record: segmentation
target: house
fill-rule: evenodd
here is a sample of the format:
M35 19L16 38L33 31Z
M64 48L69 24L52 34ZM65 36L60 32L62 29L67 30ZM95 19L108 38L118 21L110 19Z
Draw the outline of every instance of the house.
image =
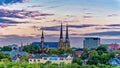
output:
M73 53L75 57L80 57L83 51L83 49L78 49L73 52Z
M20 56L27 55L27 53L25 52L13 51L2 51L2 53L7 54L9 54L13 62L19 61L20 60Z
M70 63L72 63L73 57L73 56L65 54L59 55L52 55L42 54L36 57L30 58L29 59L29 63L46 63L48 61L52 62L50 63L55 63L59 64L63 62L67 64Z
M35 56L33 54L29 54L28 53L27 58L33 58Z
M10 52L10 56L13 57L14 57L14 56L19 54L20 55L27 55L27 53L25 52L16 52L12 51L14 52Z
M113 43L115 44L106 44L108 47L108 51L111 51L116 50L120 48L119 44Z
M21 60L19 59L23 56L19 54L18 54L13 57L12 58L12 62L16 62Z
M111 65L115 65L120 66L120 57L118 56L116 56L116 57L110 60L109 62Z

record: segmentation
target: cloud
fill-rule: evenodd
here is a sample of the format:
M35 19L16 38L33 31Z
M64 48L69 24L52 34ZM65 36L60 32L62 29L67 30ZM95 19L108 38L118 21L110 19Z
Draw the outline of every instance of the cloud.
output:
M5 5L17 3L22 3L28 0L0 0L0 5Z
M33 18L40 16L52 16L55 14L46 13L42 13L38 11L34 11L20 10L12 10L4 9L0 9L0 23L27 23L25 22L20 22L14 21L14 17L16 19L22 19ZM12 20L11 21L11 19L12 19ZM23 20L21 20L21 21L22 21Z
M41 7L45 7L42 5L33 5L31 6L27 6L28 8L32 8Z
M83 24L81 25L69 25L69 27L74 28L83 28L95 26L99 26L95 24Z
M48 7L49 9L57 8L62 6L50 6L50 7ZM63 5L62 5L63 6Z
M23 18L30 17L43 16L51 16L55 14L46 13L42 13L38 11L33 11L19 10L12 10L4 9L0 9L0 17L4 17L17 18Z
M98 32L92 33L82 34L80 35L87 36L120 36L120 31L109 31L105 32Z
M84 14L88 14L88 15L93 13L88 12Z
M94 28L98 30L110 29L120 29L120 28L116 28L106 27L102 27L98 28Z
M86 8L83 8L84 9L81 9L85 11L90 9Z
M24 12L24 10L10 10L4 9L0 9L0 17L6 17L19 18L24 18L24 17L19 15L20 12Z
M10 26L15 26L17 25L7 24L0 24L0 28L4 28Z
M68 25L70 29L71 28L83 28L95 26L99 26L98 25L92 24L84 24L82 25ZM53 31L59 31L61 26L52 26L50 27L44 27L40 28L40 30ZM35 26L34 26L31 28L39 28ZM63 25L63 30L65 27L65 25Z
M94 16L90 16L86 15L87 16L83 16L83 18L92 18Z
M109 17L118 16L118 14L111 14L109 15L107 16Z
M40 14L40 16L51 16L55 15L55 14L43 13L44 14Z
M14 24L23 23L27 23L25 22L20 22L11 20L0 18L0 23ZM2 26L3 26L3 25L2 24Z
M60 30L60 26L53 26L49 27L43 27L39 29L41 30L52 31L59 31Z
M104 26L109 26L113 27L116 26L120 26L120 24L108 24L110 25L106 25Z
M0 37L1 41L0 39L1 46L5 45L16 44L21 45L21 43L22 41L25 46L27 43L29 44L33 42L41 42L39 41L41 36L42 35L38 35L35 37L29 36L25 36L11 35L2 35L1 39ZM55 41L55 43L57 39L54 34L52 35L45 35L45 40L49 40L46 42L51 41ZM0 36L1 36L1 35L0 34ZM50 39L51 38L53 39Z
M36 39L40 39L38 38L37 38L29 36L25 37L14 35L4 35L4 37L3 35L1 39L0 37L1 41L0 42L3 46L4 45L17 44L19 44L21 43L21 41L25 44L30 43L34 40L35 42Z

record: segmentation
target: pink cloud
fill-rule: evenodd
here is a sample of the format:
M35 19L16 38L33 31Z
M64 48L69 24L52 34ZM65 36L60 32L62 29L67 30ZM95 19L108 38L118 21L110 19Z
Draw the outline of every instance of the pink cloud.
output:
M94 16L83 16L83 18L92 18Z
M26 6L29 8L41 7L45 7L42 5L34 5L30 6Z
M5 24L0 24L0 27L3 28L10 26L15 26L17 25Z
M111 14L109 15L107 16L109 17L118 16L118 14Z

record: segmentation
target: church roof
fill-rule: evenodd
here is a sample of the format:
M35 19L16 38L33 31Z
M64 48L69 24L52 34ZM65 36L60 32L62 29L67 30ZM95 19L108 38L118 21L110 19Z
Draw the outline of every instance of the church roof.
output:
M51 48L58 48L58 42L44 42L44 47ZM37 45L41 47L42 45L42 43L40 42L34 42L31 44L33 44Z

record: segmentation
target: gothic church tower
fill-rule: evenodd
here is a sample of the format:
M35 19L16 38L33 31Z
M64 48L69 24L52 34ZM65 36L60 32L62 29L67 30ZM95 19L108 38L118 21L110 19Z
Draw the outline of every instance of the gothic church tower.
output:
M66 35L65 40L64 42L63 35L63 30L62 25L61 23L60 36L58 44L58 48L65 49L71 48L70 47L70 43L69 36L68 25L66 25Z
M41 51L44 52L43 50L44 46L44 33L42 29L42 31L41 42Z
M58 44L58 48L62 48L63 50L64 45L63 32L62 23L61 23L60 36Z
M66 26L66 34L65 41L64 46L65 44L65 49L70 48L70 44L69 35L68 31L69 33L68 27L68 23Z

